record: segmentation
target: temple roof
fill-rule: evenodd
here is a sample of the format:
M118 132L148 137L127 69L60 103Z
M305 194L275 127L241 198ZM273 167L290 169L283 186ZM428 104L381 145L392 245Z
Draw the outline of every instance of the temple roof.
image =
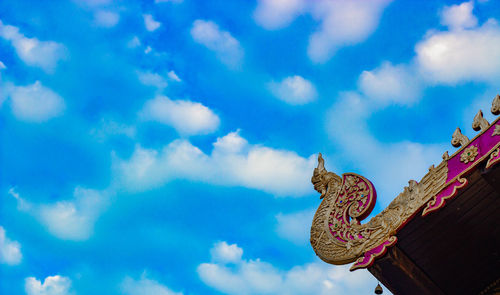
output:
M314 217L311 229L311 244L317 255L326 262L333 264L345 264L353 262L351 270L366 268L395 294L489 294L499 287L500 277L500 167L500 125L499 117L491 124L484 119L480 110L473 119L472 128L479 133L470 141L458 127L452 135L452 145L459 148L452 156L444 152L442 162L429 168L429 172L419 181L410 180L408 186L380 213L364 224L360 222L370 214L376 201L377 194L374 186L366 177L352 173L345 173L341 177L325 169L323 157L319 155L318 166L314 171L312 182L323 199ZM500 95L493 99L491 111L496 115L500 114Z

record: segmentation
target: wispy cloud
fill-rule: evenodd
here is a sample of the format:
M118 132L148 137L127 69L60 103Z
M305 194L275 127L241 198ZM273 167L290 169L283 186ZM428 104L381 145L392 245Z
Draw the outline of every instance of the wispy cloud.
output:
M6 231L5 231L4 227L0 226L0 263L11 265L16 265L20 263L22 259L21 246L19 242L10 240L6 235Z
M360 76L358 82L359 89L367 97L382 104L382 105L391 104L408 105L414 103L421 95L422 82L420 77L415 75L414 68L405 64L393 65L389 62L385 62L377 68L370 71L363 71Z
M143 85L153 86L159 89L160 90L162 90L168 86L168 83L164 77L157 73L146 71L147 72L139 71L138 72L138 77L141 83L145 84Z
M140 117L145 120L149 120L154 121L171 126L183 135L187 135L206 134L214 132L218 127L220 123L219 117L211 110L207 107L199 103L186 100L172 100L164 96L157 96L156 98L147 101L140 113Z
M198 266L197 271L200 278L204 283L216 290L228 294L285 294L289 295L304 294L357 294L370 293L376 281L366 270L350 272L346 266L331 267L323 262L317 262L296 266L287 270L282 270L267 262L257 259L244 260L240 255L238 259L227 261L221 261L212 255L213 263L203 263ZM213 250L228 244L225 242L221 242L214 245ZM243 249L239 248L235 243L229 246L237 249L239 253L243 253Z
M362 1L360 0L349 1L345 0L335 1L320 0L316 1L294 0L289 1L275 0L260 0L254 14L254 18L257 23L266 29L273 30L282 28L288 25L298 16L302 14L310 14L318 23L318 29L310 35L307 52L310 59L316 63L322 63L328 61L335 53L339 48L356 44L365 40L374 32L378 25L383 9L392 1L388 0Z
M215 52L220 61L232 68L238 68L242 62L244 53L239 41L232 36L229 32L221 30L215 22L202 20L195 20L190 31L194 41L203 45L209 49Z
M50 89L42 85L41 81L36 81L34 84L23 86L6 85L7 95L10 99L11 110L15 117L21 120L29 122L44 122L48 120L61 115L65 109L65 103L62 97Z
M0 19L0 37L10 42L14 48L17 54L22 61L31 66L39 67L49 73L53 73L58 63L68 57L68 52L65 46L59 43L52 41L41 41L36 38L29 38L20 33L19 28L9 25L5 25Z
M122 282L120 288L125 295L182 295L183 293L174 292L166 286L162 284L155 280L148 278L144 272L140 279L136 280L130 277L126 277Z
M432 32L423 40L416 45L417 56L416 57L419 68L424 78L431 83L454 84L466 81L477 81L496 82L500 77L500 51L491 49L500 47L500 28L496 20L491 19L481 26L462 30L440 31Z
M256 22L261 26L269 30L273 30L282 28L287 26L299 15L305 12L305 9L307 5L306 1L302 0L279 1L277 0L259 0L258 5L254 12L253 16Z
M441 24L448 26L452 30L458 30L476 27L478 22L477 18L473 15L473 11L474 5L473 0L468 2L464 2L460 4L456 5L449 6L445 6L441 13Z
M273 95L281 100L286 102L292 105L302 105L310 102L316 99L317 93L315 86L309 81L300 76L296 75L295 76L285 77L282 81L278 82L271 82L267 84Z
M56 275L46 277L43 283L39 280L34 277L29 277L25 279L25 291L27 295L69 295L74 294L71 290L71 280L67 277Z
M161 27L161 23L155 20L151 14L144 14L143 17L145 26L147 30L151 32L156 30Z
M137 146L132 156L128 160L116 159L114 166L115 178L120 185L131 191L142 191L161 186L174 179L187 179L222 185L237 185L260 190L281 196L302 196L311 193L310 174L316 162L315 154L305 159L291 151L275 149L259 145L250 144L235 131L216 140L211 155L206 154L186 140L176 140L159 150L148 149Z
M104 27L109 28L113 27L117 25L120 19L120 15L116 12L115 11L103 10L97 10L94 14L94 22L98 25Z
M367 119L375 112L385 107L376 101L371 100L355 91L341 93L337 101L326 114L327 129L331 138L339 145L341 154L349 158L353 158L361 164L361 168L364 174L369 176L370 180L376 184L379 198L383 206L387 205L411 179L417 179L424 176L430 165L439 163L443 152L440 144L422 144L417 142L405 141L386 143L379 140L371 134Z
M72 198L54 203L40 204L33 203L21 197L12 189L8 192L18 200L18 209L31 215L38 219L46 228L53 235L61 239L79 241L88 239L93 232L94 225L98 218L107 207L110 196L108 192L99 191L78 187L74 190Z

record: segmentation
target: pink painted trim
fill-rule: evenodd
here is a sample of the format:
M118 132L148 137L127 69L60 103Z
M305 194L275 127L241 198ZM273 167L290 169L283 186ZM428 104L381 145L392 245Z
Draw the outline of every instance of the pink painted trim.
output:
M456 180L439 193L432 199L428 202L422 213L422 216L425 216L430 213L443 207L448 199L452 198L457 195L458 190L466 186L468 182L466 178L459 178Z
M363 268L366 268L372 265L375 259L376 258L380 256L385 254L387 252L387 248L392 246L397 242L397 238L396 236L392 236L379 245L365 252L364 256L360 258L354 263L350 269L350 271L352 271Z
M447 178L447 182L451 181L455 178L460 175L471 166L475 164L486 155L491 152L499 142L500 136L492 136L496 125L500 125L495 122L486 131L475 138L469 143L463 147L447 161L448 173ZM473 145L478 148L478 154L473 161L465 163L461 162L460 158L465 149Z

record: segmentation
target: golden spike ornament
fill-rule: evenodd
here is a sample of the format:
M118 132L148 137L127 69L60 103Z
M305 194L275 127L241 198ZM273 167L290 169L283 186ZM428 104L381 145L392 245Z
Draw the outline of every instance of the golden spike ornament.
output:
M457 127L452 136L452 138L451 142L452 146L457 147L464 146L468 144L469 143L469 139L464 135L462 133L460 128L458 127Z
M497 94L495 98L494 98L492 103L491 112L495 115L499 115L500 113L500 95Z
M321 193L320 200L324 198L328 191L332 191L337 190L341 183L341 178L336 174L332 172L327 171L324 166L324 160L321 153L319 153L318 158L318 166L314 170L311 180L314 186L315 190Z
M475 116L473 120L472 126L473 130L478 131L483 131L487 129L490 125L488 121L483 117L483 113L482 110L479 110L479 111Z

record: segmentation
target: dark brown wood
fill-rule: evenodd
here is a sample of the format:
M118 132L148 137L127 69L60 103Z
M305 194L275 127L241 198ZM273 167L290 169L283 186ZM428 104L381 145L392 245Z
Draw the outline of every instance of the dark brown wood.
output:
M435 294L437 295L444 294L432 280L402 251L396 246L390 248L385 256L377 260L375 264L368 268L371 273L395 295L402 294L414 295L431 294Z
M481 168L481 175L487 182L487 183L495 189L499 197L500 197L500 174L498 173L491 173L491 170L493 169L487 169L483 168L482 170ZM494 169L498 167L493 168Z
M500 277L500 164L492 169L476 169L467 176L470 185L459 191L457 196L448 200L443 208L424 217L419 213L397 233L398 241L395 248L389 250L385 256L376 260L369 270L376 277L390 290L395 294L479 294Z

